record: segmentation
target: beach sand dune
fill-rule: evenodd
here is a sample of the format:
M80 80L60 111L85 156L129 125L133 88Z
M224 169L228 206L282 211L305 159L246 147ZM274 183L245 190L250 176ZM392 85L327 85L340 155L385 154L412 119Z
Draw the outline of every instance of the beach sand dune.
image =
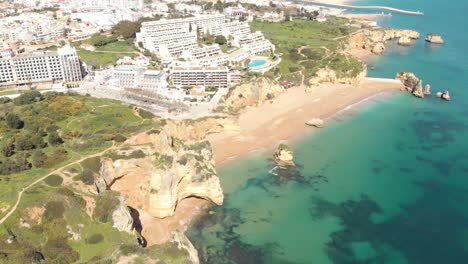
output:
M397 91L402 88L401 84L393 80L368 78L358 88L345 84L323 84L313 89L312 93L306 93L304 89L299 87L289 89L274 99L272 103L267 102L259 107L252 107L244 110L239 118L240 131L236 132L229 131L209 135L208 139L212 145L217 165L232 161L232 157L239 158L260 149L273 148L280 140L290 139L302 136L305 132L306 122L312 118L326 119L348 106L380 93L390 91Z

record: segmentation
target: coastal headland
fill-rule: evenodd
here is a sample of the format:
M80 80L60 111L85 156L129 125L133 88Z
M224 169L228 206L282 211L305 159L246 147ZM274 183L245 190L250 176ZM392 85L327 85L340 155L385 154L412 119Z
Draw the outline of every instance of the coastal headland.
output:
M218 166L223 165L234 159L239 158L255 151L274 147L280 141L297 138L304 134L308 129L305 124L311 118L327 119L349 106L357 103L375 95L386 92L397 91L405 87L398 81L390 79L366 78L358 87L347 84L337 84L325 83L313 88L309 94L301 86L289 89L270 102L265 103L258 107L252 107L244 110L239 117L239 123L240 129L234 132L230 131L225 131L221 133L208 135L208 139L212 145L215 159Z

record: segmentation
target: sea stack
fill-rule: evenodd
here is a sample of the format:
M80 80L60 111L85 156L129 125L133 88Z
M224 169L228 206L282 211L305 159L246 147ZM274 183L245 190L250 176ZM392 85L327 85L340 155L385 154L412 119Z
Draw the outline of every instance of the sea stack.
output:
M435 35L437 34L428 33L425 39L425 41L426 41L430 43L437 44L443 44L444 42L444 41L440 35Z
M450 95L448 90L444 91L446 92L437 92L436 96L439 98L443 99L444 100L449 101L451 100Z
M425 87L424 91L424 95L430 95L431 93L430 88L432 87L428 84L426 84Z
M401 71L397 73L396 78L396 79L401 81L407 91L411 93L415 96L420 98L424 98L424 94L422 86L422 82L415 74L410 72Z
M293 156L293 152L288 146L284 144L280 144L274 154L274 157L277 164L281 166L294 166L294 162L293 161L294 157Z

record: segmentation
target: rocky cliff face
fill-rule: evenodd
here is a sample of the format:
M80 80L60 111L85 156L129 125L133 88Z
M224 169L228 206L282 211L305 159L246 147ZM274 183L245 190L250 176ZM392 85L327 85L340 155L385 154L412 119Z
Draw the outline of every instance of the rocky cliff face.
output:
M368 66L364 65L364 69L355 77L349 78L351 77L339 78L338 78L336 73L334 70L327 68L318 70L315 75L314 77L309 80L309 85L314 86L325 82L334 83L353 84L351 85L356 86L360 84L362 80L364 80L367 75L367 67Z
M112 217L113 227L121 231L123 231L131 233L133 230L134 225L133 224L134 222L129 209L127 205L126 204L126 198L124 195L120 195L118 198L120 202L115 211L113 212Z
M121 159L113 160L109 158L102 158L101 176L106 185L112 189L111 184L115 181L126 181L125 186L119 190L129 196L129 205L144 210L155 217L164 218L173 215L178 202L188 197L197 197L209 200L217 204L222 204L224 196L216 172L210 144L205 141L195 141L188 143L168 135L165 131L158 134L152 134L140 135L145 137L144 145L132 146L130 151L143 151L147 157L132 159Z
M399 44L404 45L411 45L411 40L420 38L420 34L416 31L412 30L388 29L367 29L358 32L349 37L348 41L348 45L351 50L356 49L363 49L371 52L375 54L380 54L384 53L385 49L385 42L391 40L395 39L399 39Z
M259 77L257 79L247 83L242 84L234 88L225 100L225 105L227 110L231 110L236 111L248 106L255 106L260 105L266 101L272 99L284 90L277 82L268 78L264 77Z

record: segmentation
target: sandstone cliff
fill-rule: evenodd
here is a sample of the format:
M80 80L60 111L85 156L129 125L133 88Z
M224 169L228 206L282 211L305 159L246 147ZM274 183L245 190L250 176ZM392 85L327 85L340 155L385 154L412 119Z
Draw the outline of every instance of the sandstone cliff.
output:
M420 98L424 98L428 91L430 95L430 88L426 87L426 91L423 91L422 82L414 73L402 71L397 73L396 78L396 79L400 80L405 87L407 91L412 93L415 96Z
M277 82L271 79L264 77L260 77L252 81L239 85L233 89L224 101L226 110L231 111L237 111L248 106L255 106L260 105L266 101L271 100L284 90Z
M411 44L411 39L420 39L420 34L416 31L412 30L388 29L384 29L381 28L377 29L366 29L358 32L350 36L348 40L348 45L349 49L354 50L366 50L375 54L380 54L384 53L385 49L385 42L390 40L399 39L399 44L406 45Z
M362 80L364 80L367 75L367 67L365 64L364 67L362 71L355 77L349 77L339 78L334 70L327 68L321 69L316 72L315 76L310 79L309 81L309 85L314 86L314 85L318 85L325 82L332 83L336 83L351 84L354 86L356 86L360 84Z
M126 204L126 197L122 195L121 195L117 198L119 199L119 203L115 211L113 212L112 217L113 227L121 231L123 231L131 233L133 230L133 224L134 222L129 209L127 205Z
M205 141L184 142L169 135L165 132L164 133L139 135L145 138L142 142L131 138L128 142L137 142L144 145L132 146L118 152L117 157L123 156L122 151L129 152L140 151L145 153L145 157L131 158L119 158L115 160L108 158L101 158L102 165L100 173L102 180L108 187L128 195L129 199L128 203L133 207L144 210L155 217L162 218L173 215L178 202L189 197L197 197L209 200L217 204L222 204L224 196L216 173L210 144Z

